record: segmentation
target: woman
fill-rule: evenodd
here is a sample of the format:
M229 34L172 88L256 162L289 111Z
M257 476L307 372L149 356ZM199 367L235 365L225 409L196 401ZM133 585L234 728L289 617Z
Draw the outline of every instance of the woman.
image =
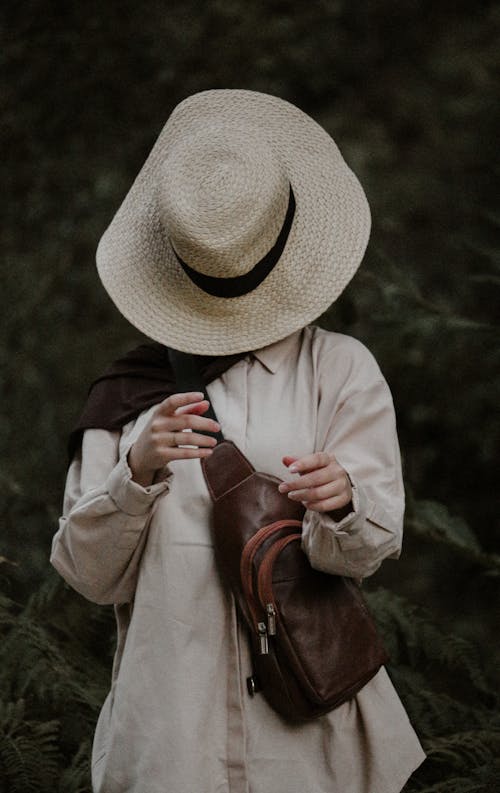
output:
M370 213L364 192L329 135L298 108L275 97L244 90L212 90L189 97L174 110L123 203L99 243L96 259L101 280L122 314L154 341L127 354L93 384L84 412L70 439L70 460L60 527L54 538L51 561L66 581L92 602L114 604L119 634L110 690L99 717L93 744L92 781L96 793L397 793L425 755L384 667L351 699L320 718L296 726L279 716L260 695L250 697L244 682L252 672L248 635L236 615L233 597L220 580L215 564L210 529L210 498L199 461L212 453L218 428L242 450L256 468L286 480L278 489L305 506L301 546L314 569L363 580L387 558L399 558L405 497L391 393L371 352L355 338L324 330L312 324L342 292L362 260L370 230ZM178 391L168 362L167 347L200 356L206 391ZM212 403L219 423L205 415Z

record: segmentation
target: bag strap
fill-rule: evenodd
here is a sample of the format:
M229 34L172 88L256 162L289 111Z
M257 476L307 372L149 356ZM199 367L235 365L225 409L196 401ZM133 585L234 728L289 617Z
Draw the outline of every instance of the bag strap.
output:
M198 431L202 434L211 435L217 438L218 443L209 457L201 459L202 471L211 497L215 501L230 489L251 475L256 470L233 441L225 440L222 432ZM170 348L168 354L174 373L176 383L179 391L201 391L206 394L206 385L203 378L199 362L194 355L175 350ZM203 415L217 421L216 414L210 401L209 410Z
M200 391L206 394L206 384L204 381L199 363L193 354L182 352L169 347L168 353L169 359L173 370L176 383L180 392ZM215 432L199 430L200 434L215 436L220 443L224 440L222 432ZM208 409L203 415L216 421L218 421L211 402Z

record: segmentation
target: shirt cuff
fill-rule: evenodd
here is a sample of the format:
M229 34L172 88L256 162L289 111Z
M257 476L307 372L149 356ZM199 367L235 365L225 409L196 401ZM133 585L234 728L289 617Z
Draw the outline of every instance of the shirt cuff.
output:
M327 531L334 535L342 549L348 549L360 547L363 543L362 530L364 526L368 508L368 500L363 489L351 475L346 472L350 480L352 491L352 510L340 520L336 521L330 513L308 510L308 523L313 531L318 529L320 524L322 529Z
M158 496L168 490L170 485L170 479L173 473L167 464L156 472L153 484L144 487L132 479L132 472L127 460L129 448L125 448L117 464L108 476L107 487L110 496L117 506L125 513L132 516L144 515L149 511Z

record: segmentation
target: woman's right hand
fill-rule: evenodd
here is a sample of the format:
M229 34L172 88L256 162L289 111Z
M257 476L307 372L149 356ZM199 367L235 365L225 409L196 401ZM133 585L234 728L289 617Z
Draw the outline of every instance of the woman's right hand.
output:
M128 463L131 470L133 480L144 487L152 484L156 470L171 462L180 459L209 457L217 441L214 437L200 434L196 430L215 432L220 431L220 425L211 419L202 417L209 407L209 401L203 398L203 392L184 392L170 395L156 407L144 428L128 452ZM201 448L178 448L184 444ZM184 433L183 430L192 430Z

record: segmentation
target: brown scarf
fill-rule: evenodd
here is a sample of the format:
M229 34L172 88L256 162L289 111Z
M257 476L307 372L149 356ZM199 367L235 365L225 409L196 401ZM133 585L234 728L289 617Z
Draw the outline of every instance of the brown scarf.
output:
M118 430L129 421L137 417L141 412L178 391L168 356L168 347L157 342L152 342L139 345L111 363L102 375L93 380L88 390L87 398L80 417L69 434L67 449L69 465L81 442L84 430L88 428L101 428L111 430ZM195 356L200 365L203 379L206 385L222 374L239 360L246 356L248 351L225 356Z

